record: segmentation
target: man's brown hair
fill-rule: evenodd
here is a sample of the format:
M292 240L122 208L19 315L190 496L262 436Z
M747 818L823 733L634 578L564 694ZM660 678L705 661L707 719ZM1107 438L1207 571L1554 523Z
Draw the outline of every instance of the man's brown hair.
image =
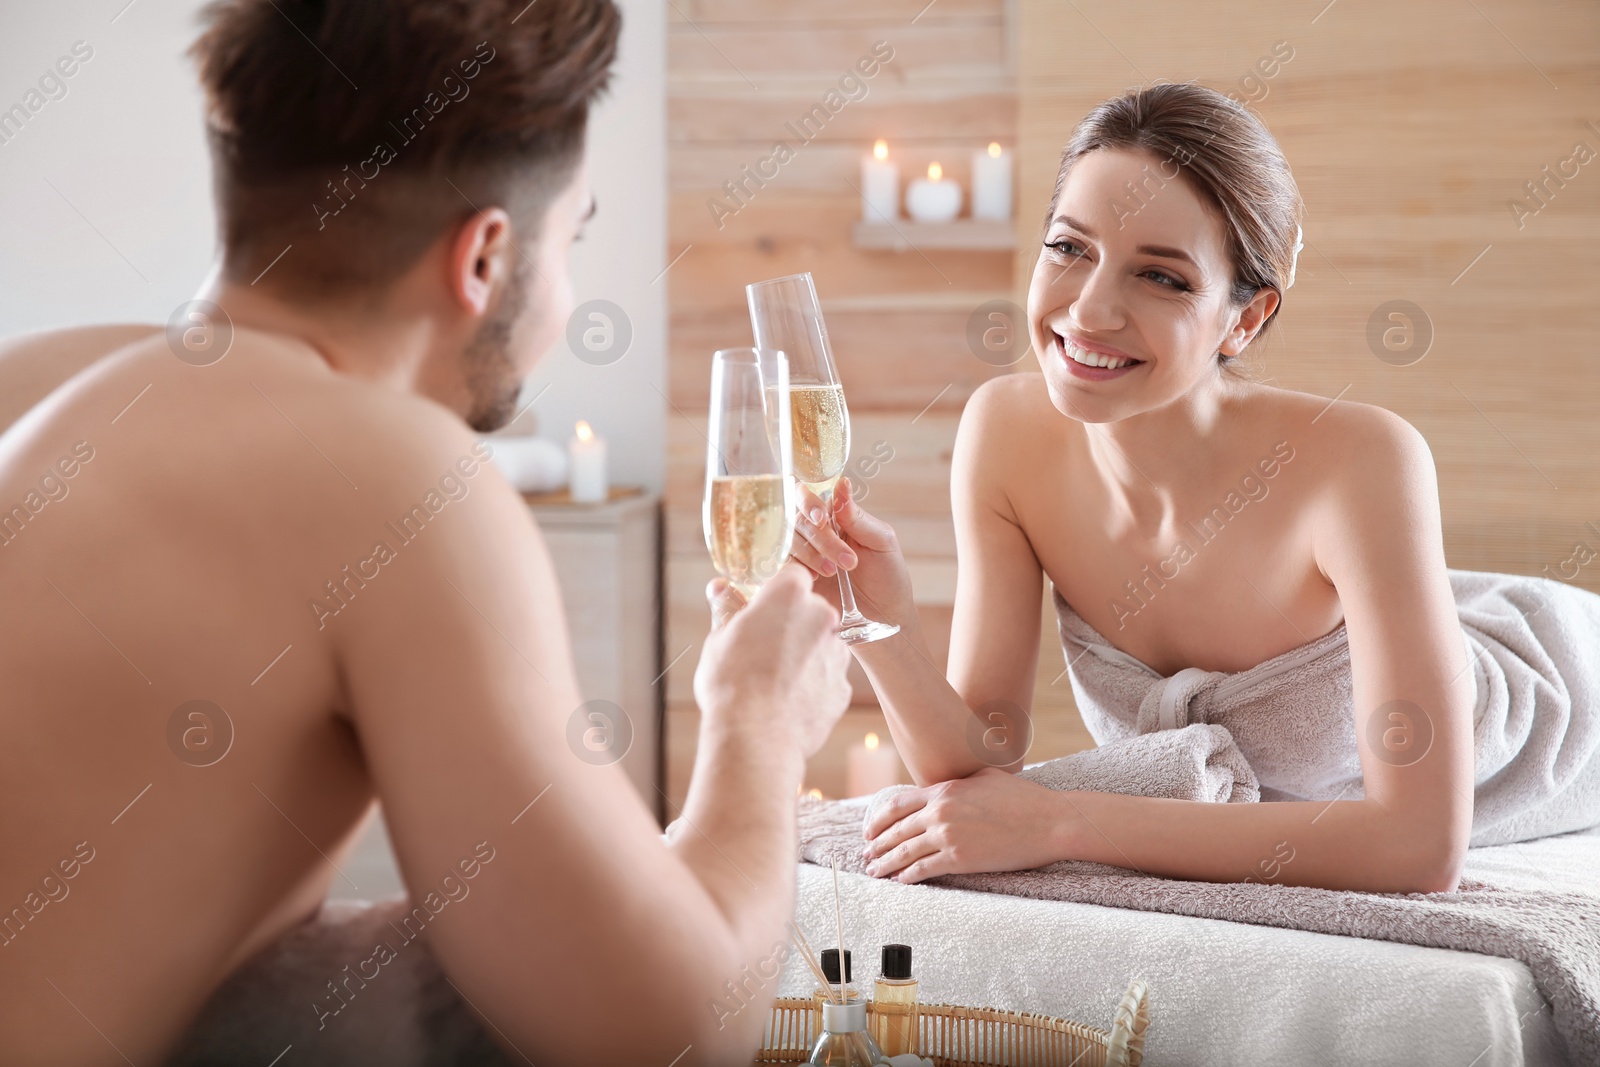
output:
M581 156L589 105L606 87L620 29L620 13L610 0L214 0L202 13L203 32L191 48L205 92L225 279L250 282L271 265L265 284L296 298L312 300L376 294L412 266L446 227L488 206L504 206L515 220L514 241L531 241L548 203L569 181Z

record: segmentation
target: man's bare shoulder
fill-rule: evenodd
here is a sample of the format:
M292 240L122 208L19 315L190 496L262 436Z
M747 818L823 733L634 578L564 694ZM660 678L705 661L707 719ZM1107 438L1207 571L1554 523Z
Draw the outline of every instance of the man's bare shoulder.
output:
M324 556L376 520L408 511L413 503L472 470L475 486L497 479L480 475L488 450L461 417L438 403L395 386L336 371L315 349L288 336L238 328L223 354L210 363L184 361L172 352L162 330L154 329L103 355L53 391L7 434L0 450L0 486L37 477L36 467L82 436L95 448L108 479L98 492L107 508L141 516L156 529L180 515L185 528L204 538L206 531L247 528L273 540L275 561L291 567L299 556ZM516 496L501 479L500 494Z
M40 331L0 339L0 432L7 427L56 388L80 371L108 355L133 343L146 340L161 331L161 327L151 324L102 324Z

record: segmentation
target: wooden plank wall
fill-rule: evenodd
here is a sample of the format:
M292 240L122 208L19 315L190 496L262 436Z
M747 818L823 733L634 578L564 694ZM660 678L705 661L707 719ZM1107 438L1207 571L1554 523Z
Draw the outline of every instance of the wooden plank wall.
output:
M1600 8L1586 0L1555 0L1530 6L1503 0L1421 0L1400 6L1360 0L1285 5L1267 0L1234 0L1223 9L1139 0L1116 4L1021 0L1019 162L1023 224L1047 205L1061 147L1084 112L1102 99L1145 82L1196 80L1249 101L1282 145L1308 207L1298 279L1264 349L1252 358L1261 376L1289 389L1377 404L1401 414L1428 437L1438 467L1448 564L1455 567L1563 577L1600 592L1600 566L1569 563L1584 543L1600 551L1600 366L1589 347L1600 329ZM1403 366L1377 359L1367 340L1368 322L1383 303L1401 298L1422 307L1433 331L1432 347L1420 361ZM1294 52L1289 63L1256 67L1281 41ZM1545 183L1544 203L1529 196L1528 182ZM1037 225L1023 236L1024 249L1041 237Z
M814 274L852 414L854 457L868 456L880 441L894 456L867 485L866 505L894 523L913 563L926 626L942 660L953 591L954 555L948 496L950 450L960 409L976 385L1000 371L976 358L966 344L967 320L988 299L1015 299L1010 252L864 251L852 247L851 226L860 217L859 164L876 137L887 138L905 181L936 160L966 186L972 153L993 141L1015 146L1014 22L1000 0L821 0L801 5L774 0L672 0L669 57L670 256L683 255L669 269L671 404L668 433L666 657L684 656L668 674L668 791L672 804L682 803L698 720L691 699L692 670L709 622L702 589L711 575L700 521L710 358L714 349L752 343L742 286L749 282L807 270ZM834 796L843 790L842 750L869 730L885 731L869 688L857 677L858 711L853 711L809 769L807 782ZM802 143L785 124L796 123L882 40L894 56L810 141ZM776 178L735 201L722 186L768 156L780 139L795 150ZM708 200L737 210L718 219Z

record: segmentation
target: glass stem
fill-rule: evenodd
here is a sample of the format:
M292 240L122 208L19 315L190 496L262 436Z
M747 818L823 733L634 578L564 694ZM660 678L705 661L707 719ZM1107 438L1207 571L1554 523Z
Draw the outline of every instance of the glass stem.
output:
M852 585L849 580L847 571L840 567L838 574L841 610L841 623L845 624L857 621L862 619L855 602ZM839 530L834 520L832 508L833 490L829 490L822 498L830 529L837 535Z

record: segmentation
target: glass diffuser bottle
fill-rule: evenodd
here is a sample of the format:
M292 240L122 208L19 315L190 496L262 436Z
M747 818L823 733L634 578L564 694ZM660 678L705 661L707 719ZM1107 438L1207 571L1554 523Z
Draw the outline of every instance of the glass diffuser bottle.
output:
M822 1005L822 1031L819 1035L807 1063L814 1065L828 1065L832 1067L875 1067L887 1061L868 1032L866 1005L863 1000L857 999L841 1004L826 1000Z

